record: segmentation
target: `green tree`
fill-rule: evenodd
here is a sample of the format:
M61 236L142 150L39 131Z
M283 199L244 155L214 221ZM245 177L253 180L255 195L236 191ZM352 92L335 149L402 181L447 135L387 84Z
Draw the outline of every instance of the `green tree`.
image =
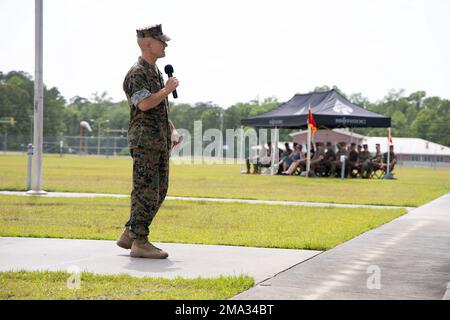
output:
M7 74L2 73L0 83L0 117L14 117L17 122L13 127L3 126L1 128L3 135L8 135L8 148L17 150L22 149L31 141L32 118L34 114L33 106L34 102L34 83L31 79L31 76L23 72L12 71ZM48 89L44 85L44 129L43 127L44 136L48 139L55 139L64 127L63 118L65 100L60 94L57 88L52 88Z

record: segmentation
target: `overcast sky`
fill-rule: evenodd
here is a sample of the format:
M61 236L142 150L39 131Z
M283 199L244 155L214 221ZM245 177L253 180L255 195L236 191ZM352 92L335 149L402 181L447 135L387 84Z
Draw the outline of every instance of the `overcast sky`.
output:
M294 0L251 0L182 0L162 1L126 0L44 0L44 81L47 86L56 86L67 99L77 95L90 98L93 92L107 91L114 101L124 100L125 96L121 88L124 75L140 54L134 37L136 27L162 22L164 32L172 38L166 51L166 57L157 62L161 70L169 63L173 65L180 82L178 102L190 102L211 101L225 108L237 102L273 96L282 101L288 100L296 93L308 92L318 85L336 85L347 93L360 92L373 102L384 97L390 89L405 88L407 94L417 90L425 90L427 94L450 98L450 0ZM23 70L34 76L34 0L0 0L0 71Z

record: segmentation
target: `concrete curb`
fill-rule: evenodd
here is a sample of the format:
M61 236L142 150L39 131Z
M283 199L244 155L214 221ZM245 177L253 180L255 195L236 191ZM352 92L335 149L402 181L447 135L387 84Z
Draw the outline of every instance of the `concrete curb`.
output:
M265 200L235 199L237 198L213 198L191 197L167 196L166 200L195 201L217 202L234 203L260 204L275 205L303 206L316 207L329 207L352 208L390 209L401 209L403 208L409 211L416 208L412 207L394 206L371 205L355 204L320 203L318 202L303 202L287 201ZM101 197L124 198L129 198L129 195L113 194L89 193L52 192L50 192L40 196L51 197ZM21 196L33 196L26 192L20 191L0 191L0 195Z

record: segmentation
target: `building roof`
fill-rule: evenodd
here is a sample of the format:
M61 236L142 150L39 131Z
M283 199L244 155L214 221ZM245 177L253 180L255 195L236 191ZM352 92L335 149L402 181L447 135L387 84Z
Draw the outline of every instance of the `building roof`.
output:
M450 148L439 144L422 139L418 138L413 138L393 137L394 152L400 154L428 155L443 155L450 156ZM387 151L387 137L365 137L362 142L368 144L369 150L373 152L375 149L375 144L379 143L381 148L382 153Z
M354 132L351 132L347 129L341 129L335 128L337 129L332 129L331 131L344 135L358 139L362 139L366 137L363 135L358 134ZM297 135L307 134L307 130L300 130L300 131L289 134L292 137L299 136ZM321 129L317 130L320 131L321 131Z

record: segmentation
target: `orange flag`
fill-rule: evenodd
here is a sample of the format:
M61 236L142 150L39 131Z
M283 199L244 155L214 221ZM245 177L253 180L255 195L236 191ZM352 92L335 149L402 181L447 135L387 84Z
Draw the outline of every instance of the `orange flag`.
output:
M317 127L314 119L312 113L310 104L308 107L308 120L307 124L311 129L312 134L315 134L316 130L317 132Z

